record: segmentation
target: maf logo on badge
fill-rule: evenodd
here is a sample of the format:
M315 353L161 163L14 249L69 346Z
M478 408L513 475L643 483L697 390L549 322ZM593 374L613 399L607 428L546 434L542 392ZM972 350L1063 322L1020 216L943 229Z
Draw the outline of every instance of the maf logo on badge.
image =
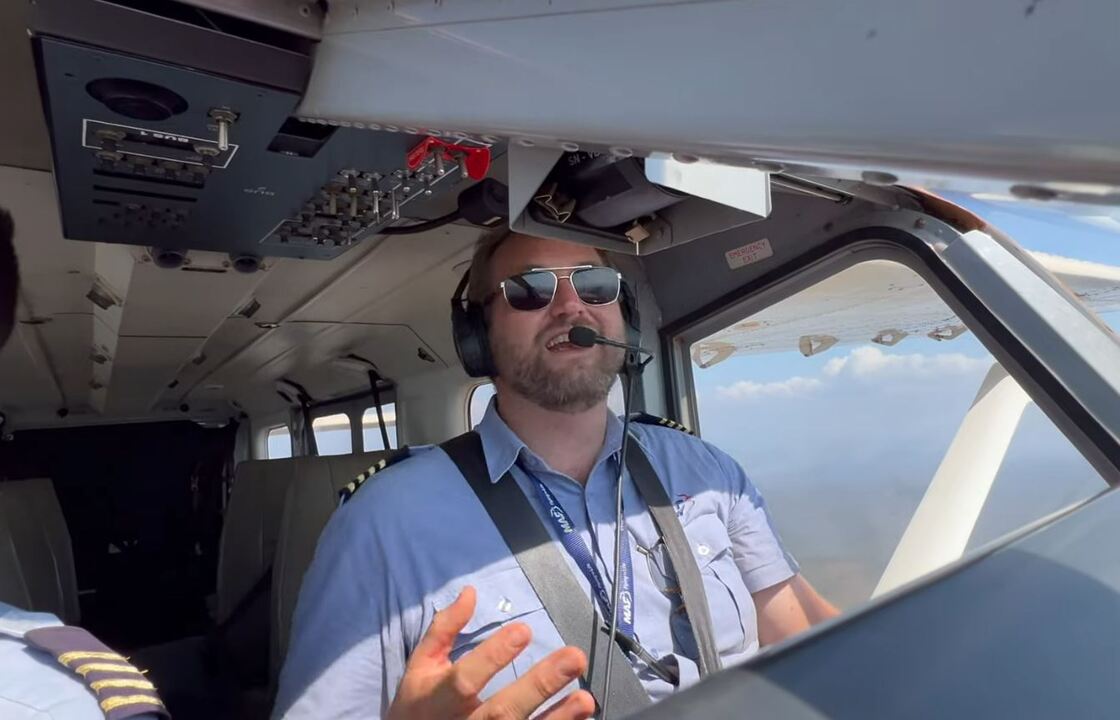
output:
M679 492L674 503L675 510L678 517L683 519L684 515L691 507L693 503L693 496Z

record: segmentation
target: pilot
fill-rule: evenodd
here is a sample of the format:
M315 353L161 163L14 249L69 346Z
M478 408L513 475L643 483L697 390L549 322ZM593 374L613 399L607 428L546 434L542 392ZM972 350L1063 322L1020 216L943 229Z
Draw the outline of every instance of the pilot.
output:
M7 720L79 720L169 717L150 680L123 657L104 645L82 628L65 626L52 614L27 612L0 601L0 718ZM14 324L18 287L18 268L13 245L13 223L9 214L0 208L0 348L6 342Z
M596 700L575 681L587 670L587 659L579 649L565 645L496 527L447 453L428 448L390 465L356 491L327 524L302 587L274 714L286 718L386 717L391 718L524 718L549 705L549 720L591 717ZM608 410L607 397L623 363L623 351L607 346L578 347L567 341L570 329L583 325L616 342L626 340L618 274L589 246L511 233L508 229L484 235L474 250L467 299L484 310L496 394L478 428L489 482L516 482L553 535L553 545L566 559L588 602L612 574L615 530L615 486L622 436L622 421ZM762 498L735 460L697 437L667 427L633 424L630 429L674 502L680 522L702 565L703 583L722 666L733 664L838 612L809 585L775 531ZM655 701L698 680L697 646L681 623L658 534L628 474L625 478L625 549L633 588L629 632L643 651L628 656L645 693ZM563 521L576 528L579 542L560 542L545 501L561 506Z

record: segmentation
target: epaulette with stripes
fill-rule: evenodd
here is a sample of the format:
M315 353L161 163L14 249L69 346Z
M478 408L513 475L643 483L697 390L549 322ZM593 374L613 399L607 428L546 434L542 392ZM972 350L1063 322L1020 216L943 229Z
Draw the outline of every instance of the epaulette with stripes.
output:
M410 457L411 453L410 449L406 446L392 452L358 475L339 492L339 505L345 504L365 482L378 473L404 459Z
M669 419L656 416L642 412L630 414L630 422L635 423L651 425L656 425L680 431L690 435L694 435L694 433L684 425Z
M27 631L23 637L27 644L56 658L59 663L80 677L83 683L90 688L107 720L122 720L139 714L153 714L171 718L169 713L157 693L154 684L123 656L113 651L84 629L72 626L49 626Z

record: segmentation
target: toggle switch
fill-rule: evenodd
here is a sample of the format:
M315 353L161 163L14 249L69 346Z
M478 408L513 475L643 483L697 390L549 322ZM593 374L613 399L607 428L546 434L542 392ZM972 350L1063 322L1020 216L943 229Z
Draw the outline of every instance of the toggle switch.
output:
M224 108L212 108L209 113L209 117L216 122L218 136L217 143L219 152L226 152L229 148L229 134L230 128L237 118L237 114L231 110Z

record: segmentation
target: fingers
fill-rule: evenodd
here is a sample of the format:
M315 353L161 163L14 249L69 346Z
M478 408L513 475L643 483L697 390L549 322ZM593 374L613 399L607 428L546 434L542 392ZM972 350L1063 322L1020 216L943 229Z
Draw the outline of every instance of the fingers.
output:
M565 647L553 653L535 665L522 677L490 698L469 717L473 720L520 720L528 717L532 712L582 674L586 670L587 661L582 651L573 647ZM583 709L583 700L576 699L573 706L565 706L565 713ZM565 714L557 717L579 717Z
M513 623L504 627L456 662L449 681L456 692L465 697L473 697L480 693L490 680L500 671L512 662L527 646L532 636L529 627L522 623Z
M572 693L537 718L537 720L585 720L592 717L596 709L596 705L593 697L588 691L580 689Z
M471 586L465 586L453 603L443 610L436 613L430 626L417 645L412 657L409 662L410 667L415 662L439 662L446 661L457 636L473 615L476 602L476 590Z

